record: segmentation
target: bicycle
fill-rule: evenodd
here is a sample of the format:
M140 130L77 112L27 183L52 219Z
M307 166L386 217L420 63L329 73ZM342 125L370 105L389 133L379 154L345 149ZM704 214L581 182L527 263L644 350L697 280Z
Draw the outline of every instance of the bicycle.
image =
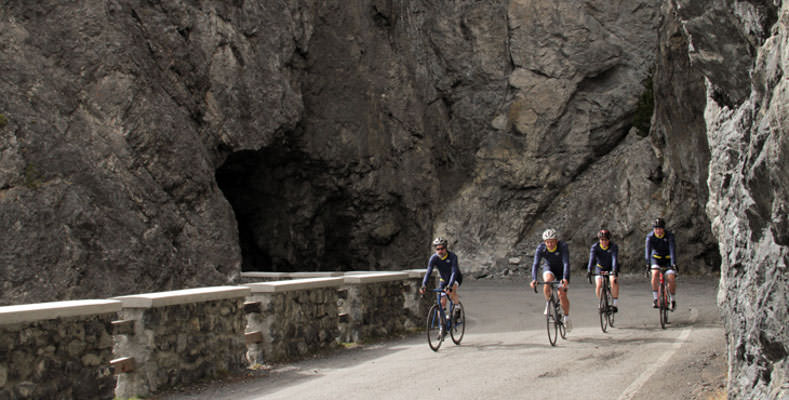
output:
M450 334L452 340L456 345L460 345L465 331L465 314L463 306L459 300L457 304L452 301L450 296L447 296L443 289L432 289L431 291L436 293L436 303L429 309L426 322L428 345L434 351L438 351L446 336L447 332ZM449 319L441 305L441 297L446 295L449 309Z
M658 299L658 306L660 322L661 329L666 329L666 325L670 324L668 316L668 311L671 310L669 298L667 291L667 285L664 279L664 272L671 268L667 267L659 267L659 271L658 276L659 276Z
M600 276L603 276L603 282L600 295L598 313L599 311L600 322L601 328L604 333L607 332L607 326L614 327L614 316L612 296L610 284L608 277L610 276L610 271L600 271ZM590 275L588 283L593 284L592 280Z
M552 289L548 304L546 316L546 323L549 342L554 347L557 340L557 333L564 339L566 339L566 328L564 324L562 311L560 302L557 294L558 288L562 283L558 279L550 282L537 282L537 284L547 285L551 285ZM537 288L535 284L534 291L537 294Z

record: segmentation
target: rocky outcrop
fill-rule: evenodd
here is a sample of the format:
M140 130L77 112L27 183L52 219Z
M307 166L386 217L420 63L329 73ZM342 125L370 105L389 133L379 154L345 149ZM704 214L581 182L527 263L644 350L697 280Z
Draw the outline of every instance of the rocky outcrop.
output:
M729 399L781 399L789 396L789 363L787 359L789 336L786 329L789 280L787 269L789 262L789 189L789 112L788 83L785 72L789 66L789 5L784 2L736 2L706 1L702 2L677 2L677 11L690 38L692 63L705 75L707 96L705 117L711 152L708 183L709 189L708 213L712 222L712 230L719 241L722 258L721 283L718 299L726 327L729 361Z

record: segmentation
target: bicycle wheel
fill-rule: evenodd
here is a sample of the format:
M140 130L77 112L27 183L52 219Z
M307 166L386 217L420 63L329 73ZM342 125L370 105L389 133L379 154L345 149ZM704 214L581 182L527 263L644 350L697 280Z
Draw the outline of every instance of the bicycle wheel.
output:
M660 325L662 329L666 328L668 314L667 316L667 305L665 289L662 285L659 289L658 299L659 305L659 311Z
M549 342L551 346L555 346L556 341L559 327L558 319L559 317L556 313L556 305L552 297L549 301L548 312L546 316L546 323Z
M441 345L443 338L442 326L443 326L441 319L440 311L437 305L433 305L428 311L426 324L427 332L427 337L429 346L433 351L437 351Z
M608 306L606 292L602 292L600 297L599 304L599 310L600 325L603 333L607 332L608 318L607 316L608 312Z
M607 309L606 315L608 320L608 324L610 327L614 327L614 320L615 314L612 308L613 306L613 299L611 294L610 287L606 287L606 294L607 302L609 306Z
M464 335L465 329L465 314L464 309L462 303L458 302L453 312L454 314L452 322L451 320L452 328L450 331L450 335L453 341L456 345L460 344Z
M555 302L556 306L556 310L555 314L557 317L557 321L558 329L559 333L562 338L562 339L566 339L566 327L563 322L563 316L564 314L560 306L560 303L557 299Z

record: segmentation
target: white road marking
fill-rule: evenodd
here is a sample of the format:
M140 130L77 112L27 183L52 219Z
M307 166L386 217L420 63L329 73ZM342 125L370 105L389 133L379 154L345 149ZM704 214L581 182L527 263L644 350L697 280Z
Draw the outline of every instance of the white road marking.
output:
M680 334L678 338L672 345L671 350L663 352L656 362L652 363L639 377L630 384L620 396L618 400L632 400L636 394L655 372L662 368L676 352L687 340L692 330L692 324L696 321L698 314L698 310L694 307L691 311L690 320L691 325L684 329Z

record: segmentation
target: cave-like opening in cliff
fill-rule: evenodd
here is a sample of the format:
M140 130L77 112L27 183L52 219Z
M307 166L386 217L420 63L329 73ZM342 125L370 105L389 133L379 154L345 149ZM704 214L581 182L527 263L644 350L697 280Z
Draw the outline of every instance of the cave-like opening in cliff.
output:
M217 184L232 207L236 217L241 251L243 271L327 271L351 269L353 252L349 247L354 223L358 218L353 207L349 206L352 201L325 164L309 158L302 152L290 150L285 144L256 151L249 150L232 153L216 171Z

